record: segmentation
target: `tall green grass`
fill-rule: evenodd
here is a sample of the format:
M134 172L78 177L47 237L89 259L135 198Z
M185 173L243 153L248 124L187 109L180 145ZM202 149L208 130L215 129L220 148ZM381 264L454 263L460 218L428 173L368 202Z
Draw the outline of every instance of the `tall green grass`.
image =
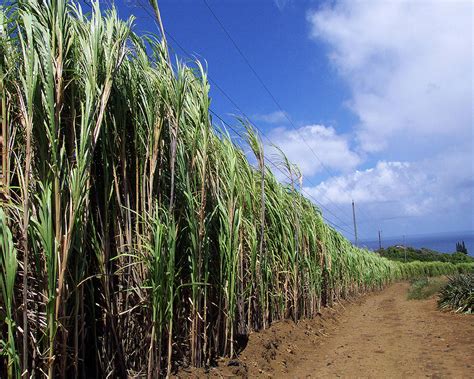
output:
M14 304L15 300L14 295L16 274L18 266L17 259L17 253L13 241L11 232L8 226L4 211L0 208L0 246L1 250L0 259L0 292L2 296L1 309L1 320L3 321L2 334L2 338L0 341L1 352L4 359L6 375L9 377L14 377L18 375L19 371L19 356L16 349L15 334ZM4 337L3 332L6 332Z
M155 377L169 374L178 365L208 366L217 355L235 355L238 338L282 318L298 319L315 316L320 308L349 295L381 287L396 279L458 271L460 267L448 264L397 263L356 247L324 222L320 210L300 193L301 178L296 167L282 155L279 163L291 179L289 185L282 185L267 165L260 139L249 124L242 120L248 136L243 148L213 124L209 111L209 86L204 68L197 62L171 64L165 41L152 35L138 36L133 31L133 19L122 21L113 9L102 11L96 1L88 14L75 2L62 0L25 0L0 9L0 51L2 134L7 140L4 161L4 200L0 216L2 297L0 303L2 354L1 377L37 376L62 377ZM257 166L249 164L246 152L255 154Z

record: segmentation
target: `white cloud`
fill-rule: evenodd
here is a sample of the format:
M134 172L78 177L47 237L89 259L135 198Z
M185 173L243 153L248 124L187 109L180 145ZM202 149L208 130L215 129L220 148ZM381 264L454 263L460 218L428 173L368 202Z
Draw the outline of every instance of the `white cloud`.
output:
M309 125L296 129L276 128L271 131L269 138L277 147L281 148L291 162L297 164L304 176L309 177L323 170L322 163L328 169L346 172L355 168L361 161L360 157L350 149L347 136L338 135L334 128L321 125ZM266 151L272 154L276 153L275 149L270 146L266 146Z
M472 215L474 200L474 192L472 191L474 171L471 152L453 152L447 156L437 156L431 159L414 162L392 162L380 161L372 168L329 179L314 187L304 188L308 193L317 200L333 209L335 207L349 209L352 199L356 203L358 208L363 210L365 218L369 215L373 219L373 223L377 225L377 220L386 217L421 217L427 224L432 223L439 228L445 225L448 213L456 215L456 227L466 230L474 228ZM422 224L412 224L411 226L415 232Z
M362 149L368 152L375 152L393 146L391 139L398 139L401 144L433 142L439 144L439 140L449 136L453 139L463 140L467 137L472 138L473 112L473 63L474 59L473 40L473 3L469 1L347 1L338 1L331 7L326 7L308 14L313 39L327 43L332 63L349 85L352 93L348 105L359 118L360 124L357 129L357 138Z
M274 2L277 7L280 11L283 11L286 6L290 3L291 0L274 0Z
M424 195L424 188L429 188L432 184L426 174L415 168L408 162L390 162L380 161L374 167L362 171L358 171L342 176L331 178L315 187L306 189L317 199L321 199L322 203L350 204L353 199L357 204L367 203L383 203L392 202L397 199L405 199L416 193L420 195ZM415 208L411 204L407 207L414 210Z
M280 124L287 123L288 121L288 116L286 112L280 111L275 111L270 113L264 114L255 114L253 118L257 121L262 121L266 123L273 124Z
M473 69L474 61L473 20L474 5L473 1L366 1L336 0L308 13L312 40L327 47L328 58L338 74L347 84L350 91L346 104L359 119L351 134L351 143L367 165L370 161L372 167L331 178L317 186L306 190L336 213L336 207L344 209L346 220L350 215L350 203L353 198L364 217L370 221L365 225L367 233L373 234L380 226L380 219L396 219L388 228L390 234L474 229L474 78Z

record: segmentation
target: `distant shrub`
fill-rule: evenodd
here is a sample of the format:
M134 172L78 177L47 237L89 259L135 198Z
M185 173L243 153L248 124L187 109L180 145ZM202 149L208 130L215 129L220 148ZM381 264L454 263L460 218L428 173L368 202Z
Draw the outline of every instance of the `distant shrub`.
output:
M455 252L451 254L447 253L442 253L426 248L416 249L412 247L396 246L392 246L384 249L380 249L376 251L378 254L391 260L406 262L418 261L425 262L437 261L438 262L447 262L456 264L459 263L470 263L474 262L474 258L463 252Z
M425 299L429 298L440 291L446 283L446 278L429 278L426 277L410 281L412 282L407 296L409 300L416 300Z

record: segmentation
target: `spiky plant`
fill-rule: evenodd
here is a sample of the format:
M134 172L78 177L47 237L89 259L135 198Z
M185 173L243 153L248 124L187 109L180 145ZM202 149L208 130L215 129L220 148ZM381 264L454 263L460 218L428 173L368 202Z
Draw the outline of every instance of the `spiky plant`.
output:
M448 309L458 313L474 313L474 273L459 274L448 277L448 283L440 290L438 304L441 309Z

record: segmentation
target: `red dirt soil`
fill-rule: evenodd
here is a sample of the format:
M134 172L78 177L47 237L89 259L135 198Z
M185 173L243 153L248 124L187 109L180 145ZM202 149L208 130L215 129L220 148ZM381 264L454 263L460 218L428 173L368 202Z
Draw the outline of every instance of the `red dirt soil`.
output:
M474 316L449 313L437 310L435 297L425 300L407 300L408 283L397 283L382 291L367 295L354 302L346 302L331 309L325 309L322 315L316 319L299 321L297 325L290 321L278 322L265 331L251 333L247 347L236 360L222 359L218 366L207 370L181 370L175 377L182 378L237 378L241 377L258 378L316 378L321 377L362 378L404 378L408 377L455 378L474 378Z

